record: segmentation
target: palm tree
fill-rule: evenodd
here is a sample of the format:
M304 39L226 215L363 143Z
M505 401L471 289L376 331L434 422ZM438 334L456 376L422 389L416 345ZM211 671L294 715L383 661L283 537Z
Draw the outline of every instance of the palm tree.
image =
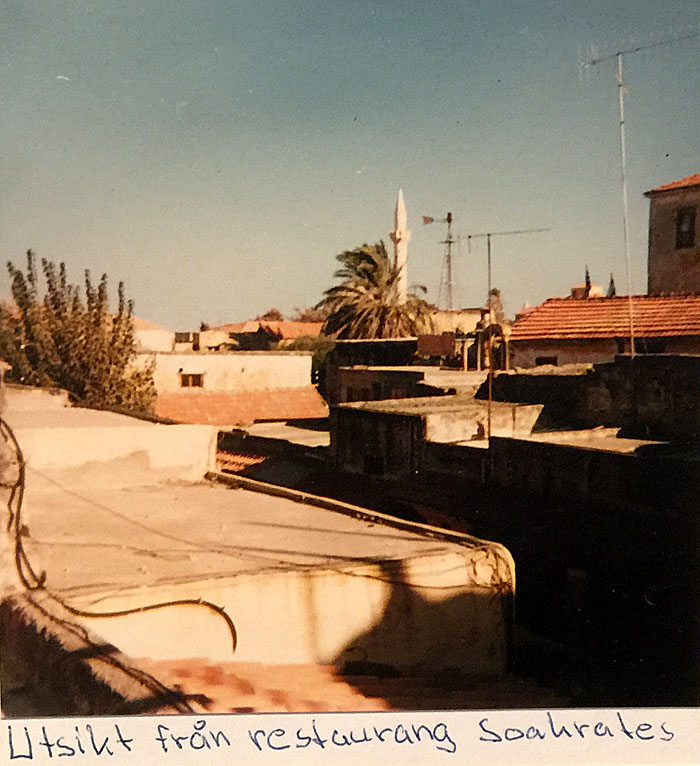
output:
M399 302L399 272L392 263L386 251L385 244L381 241L374 245L365 244L361 247L341 253L336 259L343 265L333 275L342 282L324 291L324 297L318 305L330 311L323 328L325 334L341 339L372 338L394 338L414 335L421 331L426 331L430 328L429 304L412 292L408 294L405 302ZM425 287L417 286L424 293Z

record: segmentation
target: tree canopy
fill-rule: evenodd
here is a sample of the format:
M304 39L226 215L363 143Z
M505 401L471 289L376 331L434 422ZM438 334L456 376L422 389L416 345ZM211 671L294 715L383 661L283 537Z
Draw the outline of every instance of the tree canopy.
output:
M293 313L290 317L291 321L302 322L308 322L312 323L319 322L325 322L329 314L329 308L325 305L314 305L316 306L300 307L294 307Z
M400 301L399 288L400 271L395 268L386 251L384 241L371 245L365 244L358 248L340 253L336 259L343 265L334 275L341 282L324 292L324 297L317 307L327 309L329 313L324 325L324 333L340 339L368 338L394 338L414 335L430 328L429 304L413 292L408 294L405 302Z
M277 308L271 308L262 314L255 317L256 321L283 321L283 315L281 311Z
M84 299L79 288L68 281L64 262L57 267L52 261L41 259L41 274L37 268L35 254L28 250L26 271L22 271L11 262L7 263L14 306L0 306L0 354L12 367L11 378L27 385L58 387L67 390L77 402L96 407L117 407L138 412L150 412L155 396L151 368L135 368L132 364L135 353L132 313L133 303L125 299L123 283L119 282L117 311L113 315L109 311L107 275L102 276L97 286L93 284L89 271L85 270Z

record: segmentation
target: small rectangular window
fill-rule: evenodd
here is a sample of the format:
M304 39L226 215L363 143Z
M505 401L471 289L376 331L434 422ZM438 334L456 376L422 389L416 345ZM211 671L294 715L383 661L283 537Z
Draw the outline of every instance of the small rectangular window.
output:
M696 207L682 207L677 210L676 217L676 249L689 248L695 246L695 229Z
M540 356L535 358L535 363L537 366L546 365L557 365L558 361L558 356Z
M181 387L203 387L203 374L194 374L180 373L180 381Z
M188 343L192 342L192 334L188 332L175 332L175 343Z

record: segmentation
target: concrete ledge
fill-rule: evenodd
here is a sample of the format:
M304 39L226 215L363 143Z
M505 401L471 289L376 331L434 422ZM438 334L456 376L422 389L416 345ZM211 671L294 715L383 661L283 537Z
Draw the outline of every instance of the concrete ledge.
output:
M350 504L305 492L259 481L251 478L209 471L204 478L233 487L284 498L316 507L341 513L362 520L411 532L446 541L465 545L469 547L482 547L487 546L491 549L497 550L512 575L511 590L515 592L515 563L508 549L500 544L455 531L403 519Z

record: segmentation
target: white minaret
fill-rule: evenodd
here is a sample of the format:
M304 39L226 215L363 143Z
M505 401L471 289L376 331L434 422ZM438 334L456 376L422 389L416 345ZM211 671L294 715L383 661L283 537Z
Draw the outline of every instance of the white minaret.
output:
M390 233L390 237L394 244L394 265L400 274L398 282L398 293L400 303L405 303L407 295L407 246L411 236L411 232L407 228L407 216L406 207L402 190L400 189L398 193L394 218L394 230Z

